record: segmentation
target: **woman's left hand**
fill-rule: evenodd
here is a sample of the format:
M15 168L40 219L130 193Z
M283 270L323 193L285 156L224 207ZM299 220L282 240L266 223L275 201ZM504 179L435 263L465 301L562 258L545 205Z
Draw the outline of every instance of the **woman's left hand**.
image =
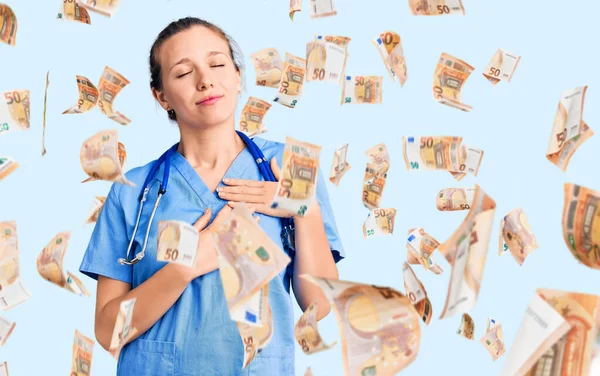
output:
M295 214L285 210L276 208L271 208L271 204L276 193L278 182L250 180L227 178L223 180L224 186L216 188L220 198L224 200L228 200L228 205L234 207L242 202L246 203L248 207L254 208L256 213L260 213L271 216L284 218L287 217L293 217ZM273 174L277 181L281 178L281 170L277 163L276 159L272 158L270 163Z

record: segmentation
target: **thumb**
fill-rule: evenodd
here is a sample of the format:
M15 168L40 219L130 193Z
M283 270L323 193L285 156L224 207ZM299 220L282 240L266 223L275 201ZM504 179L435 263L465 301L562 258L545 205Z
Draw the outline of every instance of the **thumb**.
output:
M275 157L273 157L270 162L271 168L276 180L279 181L281 174L281 170L279 166Z
M193 225L195 229L199 232L204 229L210 220L211 216L211 212L212 213L210 208L207 208L205 211Z

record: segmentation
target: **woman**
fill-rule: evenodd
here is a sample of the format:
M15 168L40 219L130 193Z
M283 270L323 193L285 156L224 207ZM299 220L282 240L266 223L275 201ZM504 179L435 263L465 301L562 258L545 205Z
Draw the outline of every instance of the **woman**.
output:
M108 350L120 302L136 297L132 325L138 329L138 336L122 349L118 362L117 373L121 375L294 375L293 307L289 292L291 283L298 303L303 311L314 301L319 305L318 320L326 315L331 309L321 289L298 277L303 273L335 279L339 277L335 263L344 256L329 202L323 175L319 170L316 199L303 217L295 217L295 253L285 249L293 262L270 282L269 299L273 316L274 333L270 342L243 371L243 345L236 323L230 319L218 268L216 253L209 229L241 202L245 202L260 219L259 225L281 249L281 218L290 214L269 207L278 183L264 181L253 158L235 129L234 114L242 87L242 65L234 42L217 26L196 18L184 18L170 24L159 34L150 52L151 87L153 95L172 120L177 122L181 137L173 155L167 194L163 196L151 226L145 258L135 265L122 265L116 260L125 256L137 217L140 191L153 163L129 171L126 175L137 187L113 184L97 223L80 268L80 272L98 280L95 322L95 335L102 347ZM194 268L156 261L157 229L159 220L186 220L200 231L196 263ZM150 183L149 202L144 207L133 245L133 254L140 252L151 213L163 175L163 162ZM277 179L285 145L254 137L255 142L269 160Z

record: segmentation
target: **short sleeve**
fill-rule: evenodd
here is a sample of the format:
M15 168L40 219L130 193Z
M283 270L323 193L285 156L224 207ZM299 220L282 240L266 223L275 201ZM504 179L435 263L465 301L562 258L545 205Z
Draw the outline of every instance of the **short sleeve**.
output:
M118 258L125 255L129 244L128 240L127 229L124 212L119 199L120 185L114 183L111 188L96 224L86 251L79 269L80 272L96 280L100 275L128 283L132 284L132 274L133 270L131 265L122 265L117 262Z
M345 258L345 252L341 242L339 234L330 202L325 178L320 167L318 168L318 177L316 191L316 198L320 206L324 226L327 237L334 260L336 263Z

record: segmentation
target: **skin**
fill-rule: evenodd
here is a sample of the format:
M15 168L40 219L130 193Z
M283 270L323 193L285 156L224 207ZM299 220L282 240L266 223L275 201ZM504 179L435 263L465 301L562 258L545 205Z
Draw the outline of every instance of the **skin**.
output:
M210 190L214 190L233 161L246 146L235 131L235 112L241 87L241 74L235 68L227 42L212 30L199 26L195 26L174 36L163 43L159 51L158 58L162 68L161 74L163 86L160 90L153 89L153 95L164 110L175 109L181 138L178 150L198 173ZM208 209L193 226L200 232L196 262L193 268L172 263L168 263L145 282L133 289L130 284L102 276L98 277L96 308L95 335L101 346L108 351L120 303L131 298L137 298L131 324L138 329L137 338L153 326L174 304L191 281L198 277L218 269L217 254L210 233L211 226L216 226L242 201L246 202L250 210L277 217L291 216L286 212L269 208L278 183L236 179L224 182L228 186L219 192L220 197L229 201L217 214L211 224L212 213ZM317 320L323 318L330 310L329 302L319 287L299 278L302 273L338 280L338 272L330 251L318 202L314 201L304 217L294 217L296 230L296 254L292 284L295 296L303 312L313 302L318 303ZM210 106L198 103L210 96L221 96L220 100ZM271 165L276 179L280 178L280 170L273 158Z

